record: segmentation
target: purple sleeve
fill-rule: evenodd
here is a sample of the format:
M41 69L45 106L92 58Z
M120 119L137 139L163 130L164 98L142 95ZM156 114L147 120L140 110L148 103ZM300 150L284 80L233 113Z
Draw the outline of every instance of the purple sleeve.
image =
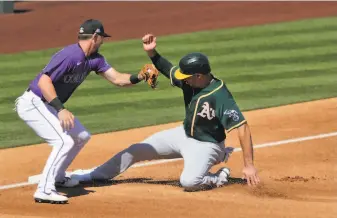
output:
M93 61L93 65L92 70L96 72L96 74L103 73L107 71L107 70L111 68L111 65L107 63L106 58L105 60L104 56L98 54L96 58Z
M63 74L69 70L70 62L69 58L66 57L68 56L62 55L62 52L58 52L52 57L50 61L42 71L42 73L43 73L49 76L53 82L56 82Z

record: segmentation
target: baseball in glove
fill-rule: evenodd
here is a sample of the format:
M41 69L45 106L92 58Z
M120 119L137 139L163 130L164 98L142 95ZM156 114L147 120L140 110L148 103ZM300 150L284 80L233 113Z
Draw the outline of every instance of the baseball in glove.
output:
M151 86L152 89L156 89L158 83L157 79L159 75L159 72L153 64L145 64L141 70L140 73L143 77L145 81L146 82L147 82L149 86Z

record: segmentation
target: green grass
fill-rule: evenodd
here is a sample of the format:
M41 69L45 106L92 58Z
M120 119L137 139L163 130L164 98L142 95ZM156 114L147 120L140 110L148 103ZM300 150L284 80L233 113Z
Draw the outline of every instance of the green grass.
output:
M198 51L206 53L210 59L213 73L227 83L241 109L246 111L256 109L337 96L337 17L306 20L241 28L237 28L182 34L162 37L158 37L158 50L175 64L182 56L189 52ZM162 76L159 79L159 89L155 91L149 89L147 85L143 83L131 88L119 88L112 86L98 76L92 73L78 89L66 105L93 134L183 120L184 114L182 95L179 89L171 87L168 80ZM3 148L42 142L26 124L18 118L13 109L15 100L26 88L28 84L33 78L49 60L51 55L58 49L54 48L43 51L24 52L19 54L0 55L0 117L1 122L0 129L1 147ZM138 72L141 66L149 61L138 39L119 42L107 43L102 47L101 52L116 69L122 72Z

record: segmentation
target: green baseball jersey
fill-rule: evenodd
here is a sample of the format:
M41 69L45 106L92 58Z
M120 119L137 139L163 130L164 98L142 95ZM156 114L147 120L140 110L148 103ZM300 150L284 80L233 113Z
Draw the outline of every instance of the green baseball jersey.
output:
M202 89L193 88L182 81L176 79L174 73L179 67L175 66L171 68L169 76L170 76L171 85L181 88L183 92L185 105L185 112L184 127L187 135L201 141L213 142L215 143L222 142L226 137L225 131L229 132L245 123L246 121L242 113L236 103L232 95L222 80L215 78L212 81L208 86Z

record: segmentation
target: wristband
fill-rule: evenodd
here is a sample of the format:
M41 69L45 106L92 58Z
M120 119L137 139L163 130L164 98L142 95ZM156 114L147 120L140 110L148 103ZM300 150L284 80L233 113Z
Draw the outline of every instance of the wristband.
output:
M136 84L140 82L142 80L139 80L138 75L132 75L131 74L130 79L131 84Z
M57 97L55 98L50 102L49 103L50 107L51 106L58 112L66 108L64 106L58 97Z

